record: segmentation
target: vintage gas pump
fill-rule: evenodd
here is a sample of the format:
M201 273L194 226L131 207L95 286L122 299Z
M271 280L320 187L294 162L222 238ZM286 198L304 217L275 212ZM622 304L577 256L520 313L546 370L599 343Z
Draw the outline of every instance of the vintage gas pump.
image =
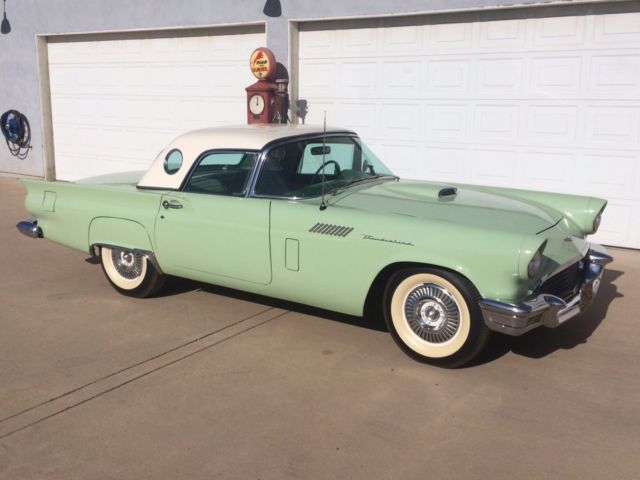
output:
M251 54L250 61L251 72L259 80L245 89L247 93L247 118L248 124L276 123L286 123L288 105L287 80L280 80L272 81L276 71L276 62L274 54L268 49L264 47L259 47Z

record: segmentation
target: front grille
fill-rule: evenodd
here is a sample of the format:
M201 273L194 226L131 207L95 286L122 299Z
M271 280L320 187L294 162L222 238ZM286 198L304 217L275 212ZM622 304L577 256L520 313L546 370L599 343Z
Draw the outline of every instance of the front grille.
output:
M568 301L578 293L581 284L584 278L586 261L582 260L546 280L538 289L538 293L546 293L554 295L566 301Z

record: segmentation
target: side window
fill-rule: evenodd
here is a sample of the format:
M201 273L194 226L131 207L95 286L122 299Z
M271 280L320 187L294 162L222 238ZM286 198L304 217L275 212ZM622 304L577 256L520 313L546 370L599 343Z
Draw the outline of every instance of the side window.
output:
M243 152L231 152L227 153L212 153L204 156L200 162L199 166L221 166L223 170L232 167L237 166L241 163L244 158L246 154Z
M164 170L167 174L172 175L178 172L182 166L183 158L181 151L177 149L173 149L166 155L163 166Z
M199 160L197 165L188 180L184 188L185 192L221 195L240 196L244 194L247 181L258 154L251 152L235 152L213 152L203 154Z

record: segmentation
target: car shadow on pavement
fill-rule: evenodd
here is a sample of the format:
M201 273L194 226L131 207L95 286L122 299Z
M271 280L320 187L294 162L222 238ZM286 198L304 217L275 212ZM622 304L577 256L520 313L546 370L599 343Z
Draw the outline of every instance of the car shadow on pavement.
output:
M319 317L351 325L379 331L387 331L382 315L370 315L366 318L349 315L288 301L246 292L216 285L207 284L176 277L169 277L166 283L156 297L163 297L185 293L189 291L198 290L209 293L237 299L243 301L262 304L270 307L277 308L307 315Z
M594 303L585 314L570 320L566 324L554 329L541 327L516 338L498 334L494 335L486 349L475 359L463 368L468 368L492 362L510 352L530 358L542 358L560 349L570 349L585 343L606 317L609 306L616 298L624 297L613 282L625 272L615 270L606 270ZM388 332L381 313L371 313L361 317L343 314L306 305L250 293L219 286L207 284L176 277L169 277L166 284L156 296L161 297L176 295L196 290L281 309L318 317L376 331Z
M559 327L554 329L542 327L536 329L521 336L515 337L503 335L494 335L484 352L466 367L472 367L491 362L510 352L530 358L541 358L561 349L570 349L585 343L588 339L605 319L610 304L617 298L623 297L613 282L625 272L615 270L606 270L603 276L600 287L593 304L585 313L568 321Z

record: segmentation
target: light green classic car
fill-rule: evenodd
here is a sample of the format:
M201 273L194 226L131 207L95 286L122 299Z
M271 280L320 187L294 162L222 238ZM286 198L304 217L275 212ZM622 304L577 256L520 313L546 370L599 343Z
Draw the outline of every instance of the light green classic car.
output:
M601 246L584 240L597 230L606 201L598 198L489 187L400 180L350 130L302 125L266 125L204 129L179 136L159 154L147 172L114 174L70 183L23 180L28 190L26 206L36 220L18 223L18 230L32 237L41 237L100 257L105 275L118 292L137 297L153 296L169 274L359 316L373 311L383 314L392 337L405 352L417 359L452 368L468 362L482 350L493 331L517 336L539 326L556 327L589 307L597 290L606 264L612 260Z

